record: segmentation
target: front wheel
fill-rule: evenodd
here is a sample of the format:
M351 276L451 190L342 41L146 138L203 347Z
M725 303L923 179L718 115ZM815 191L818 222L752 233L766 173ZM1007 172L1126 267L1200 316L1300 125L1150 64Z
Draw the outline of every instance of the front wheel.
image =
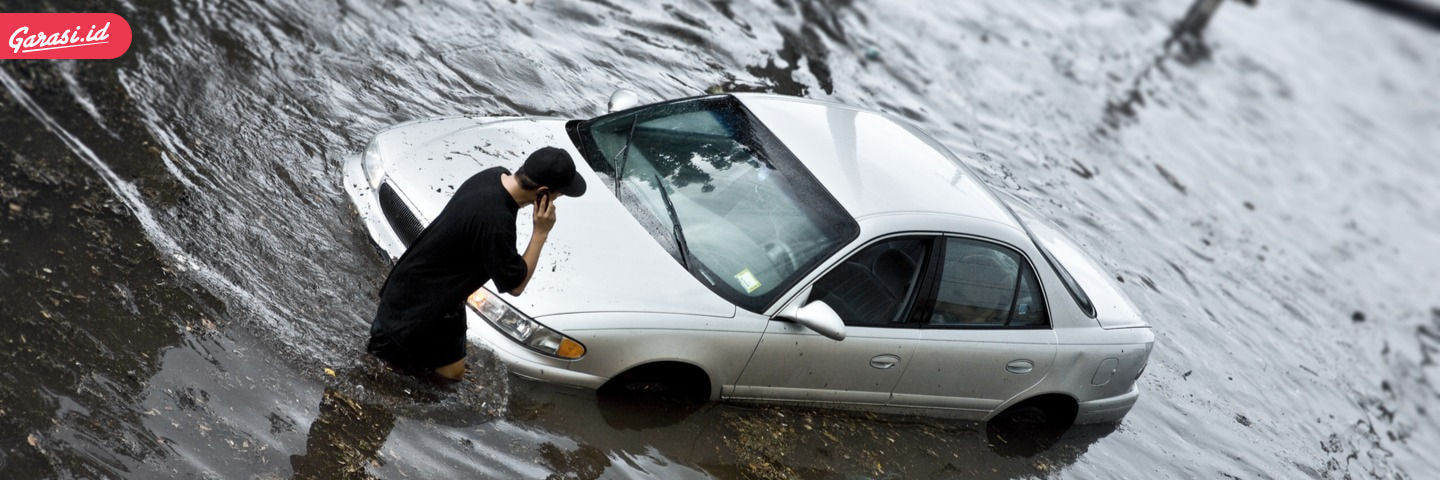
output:
M675 363L661 363L632 369L610 380L595 393L603 417L612 428L623 429L640 429L660 427L678 423L700 409L709 398L710 388L708 378L696 367Z

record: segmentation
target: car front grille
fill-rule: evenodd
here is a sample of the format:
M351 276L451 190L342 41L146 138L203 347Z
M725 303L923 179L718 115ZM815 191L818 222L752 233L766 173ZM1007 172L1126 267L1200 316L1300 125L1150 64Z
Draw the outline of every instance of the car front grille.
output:
M380 208L401 241L408 247L410 246L423 230L423 226L415 215L405 204L389 183L382 183L379 189Z

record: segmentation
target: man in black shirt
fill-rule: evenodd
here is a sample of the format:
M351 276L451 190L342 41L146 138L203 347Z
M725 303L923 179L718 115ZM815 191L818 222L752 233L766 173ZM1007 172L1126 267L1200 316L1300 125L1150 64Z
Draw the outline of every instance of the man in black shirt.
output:
M459 381L465 372L465 298L492 279L498 292L520 295L534 273L543 244L556 220L554 202L557 195L580 196L586 188L570 156L562 148L544 147L531 154L514 175L500 166L481 171L462 183L440 214L425 228L396 263L386 280L372 327L368 350L397 369L443 382ZM530 241L523 255L517 253L515 224L518 207L533 204L534 224Z

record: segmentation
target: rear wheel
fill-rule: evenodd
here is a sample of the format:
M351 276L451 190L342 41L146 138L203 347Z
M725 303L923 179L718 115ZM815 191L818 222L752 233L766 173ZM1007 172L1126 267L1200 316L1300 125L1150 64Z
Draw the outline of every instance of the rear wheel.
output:
M992 449L998 453L1008 456L1031 456L1045 450L1055 443L1069 428L1075 420L1078 407L1074 400L1064 395L1052 394L1028 399L1009 408L989 421L986 426L987 438Z

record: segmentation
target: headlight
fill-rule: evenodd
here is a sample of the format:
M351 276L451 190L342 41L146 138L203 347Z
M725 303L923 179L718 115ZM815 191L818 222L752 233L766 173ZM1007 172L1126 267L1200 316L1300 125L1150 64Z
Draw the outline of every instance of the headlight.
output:
M384 175L383 166L380 156L379 146L379 142L374 139L372 139L367 146L361 160L363 170L372 188L378 188Z
M587 351L582 344L555 331L524 315L484 288L475 291L467 300L467 304L482 318L513 340L543 354L563 359L572 360L582 357Z

